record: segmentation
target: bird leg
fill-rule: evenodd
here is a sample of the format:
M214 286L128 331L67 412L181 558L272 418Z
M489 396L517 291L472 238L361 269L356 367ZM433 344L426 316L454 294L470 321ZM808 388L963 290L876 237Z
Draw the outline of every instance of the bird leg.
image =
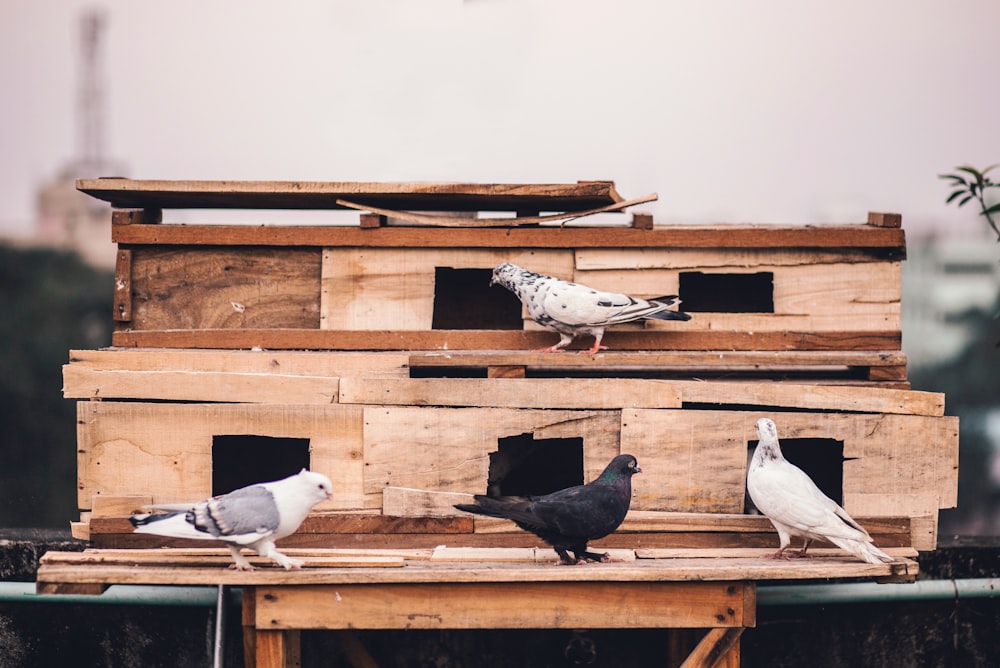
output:
M602 333L595 335L595 340L593 346L588 350L580 351L579 354L595 354L602 350L606 350L608 346L600 345L603 337L603 331Z
M807 550L813 540L805 538L803 546L801 550L795 550L789 551L790 554L798 558L811 558L811 555L807 555Z
M293 559L283 554L277 550L273 542L267 541L256 548L259 554L263 557L271 559L287 570L294 569L301 569L304 564L303 560Z
M550 353L555 352L562 352L564 348L570 344L574 337L570 335L560 333L560 340L555 344L546 348L536 349L532 350L532 352Z
M236 545L227 545L235 563L230 565L228 568L241 571L254 571L255 567L242 555L240 546Z
M558 547L554 547L555 551L556 551L560 558L558 565L575 565L580 563L578 559L570 556L567 550Z

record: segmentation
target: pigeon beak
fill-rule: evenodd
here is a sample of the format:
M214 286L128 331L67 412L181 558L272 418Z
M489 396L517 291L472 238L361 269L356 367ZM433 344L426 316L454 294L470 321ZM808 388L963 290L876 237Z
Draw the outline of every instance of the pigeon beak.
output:
M641 466L636 465L634 471L636 473L641 473L642 471L643 470L639 467Z

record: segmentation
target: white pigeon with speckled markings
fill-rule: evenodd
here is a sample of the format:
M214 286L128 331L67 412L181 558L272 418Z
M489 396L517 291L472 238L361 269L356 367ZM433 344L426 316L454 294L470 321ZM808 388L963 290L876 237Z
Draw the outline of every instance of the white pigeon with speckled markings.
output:
M610 326L646 319L675 320L689 320L691 315L671 309L681 303L678 297L673 295L646 300L619 293L607 292L527 270L505 261L495 267L490 285L499 284L511 291L519 298L532 320L545 328L560 333L560 342L535 352L557 352L568 346L577 336L590 334L596 338L591 349L580 352L584 354L593 354L606 347L601 344L605 329Z

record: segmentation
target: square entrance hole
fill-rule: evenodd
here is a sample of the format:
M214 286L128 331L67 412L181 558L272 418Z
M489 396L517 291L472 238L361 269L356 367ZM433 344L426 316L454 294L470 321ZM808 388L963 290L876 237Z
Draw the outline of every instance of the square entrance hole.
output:
M843 505L843 466L845 459L843 455L844 446L843 441L819 438L781 438L780 445L783 455L791 463L797 466L806 473L823 493L840 505ZM746 513L758 513L747 493L745 500ZM758 441L749 441L748 466Z
M310 468L309 439L303 438L273 437L249 435L213 435L212 456L212 495L223 494L248 485L277 480L296 474L303 468Z
M490 286L493 269L458 269L438 266L435 270L435 286L432 319L432 329L475 329L516 330L523 328L521 303L514 294L501 286Z
M498 439L498 451L491 452L486 494L490 496L510 495L521 496L546 494L569 487L583 484L583 437L535 440L532 433Z
M774 297L773 272L761 272L749 274L718 274L698 272L681 272L679 276L679 296L685 312L748 313L774 313Z

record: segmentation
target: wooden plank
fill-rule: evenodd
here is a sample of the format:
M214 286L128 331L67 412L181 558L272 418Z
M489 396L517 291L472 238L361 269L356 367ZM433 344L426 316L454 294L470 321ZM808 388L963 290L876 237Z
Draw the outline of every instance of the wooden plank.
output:
M383 350L387 351L446 350L499 350L526 351L552 344L556 334L541 331L459 330L407 331L373 330L365 331L273 328L261 329L207 329L120 331L113 332L112 341L116 347L242 349L259 348L281 350ZM603 341L613 351L640 350L681 350L702 351L733 350L892 351L901 349L900 331L784 331L762 332L734 331L659 331L613 331L606 334ZM591 342L583 341L570 346L574 350L587 347Z
M683 404L752 405L850 411L870 413L891 413L939 416L944 414L944 394L862 387L818 386L813 384L727 381L723 382L608 378L504 379L435 378L427 379L382 379L344 378L340 385L340 402L350 404L504 407L519 408L679 408Z
M901 351L837 350L810 351L798 350L759 350L739 351L729 350L697 351L677 350L655 351L605 351L598 355L557 355L524 351L455 350L451 351L415 351L410 353L406 363L411 367L457 366L466 367L535 367L554 368L577 367L636 367L647 368L678 367L773 367L785 368L792 367L850 366L904 368L908 357Z
M41 558L38 574L39 584L160 584L183 585L218 584L241 586L268 585L339 584L523 583L573 583L597 581L607 583L683 582L688 581L723 582L765 580L833 579L883 577L894 574L916 575L919 569L915 562L905 559L889 564L866 564L849 555L793 560L774 560L761 557L640 559L628 562L599 564L576 568L559 567L551 563L470 561L441 563L426 559L406 560L406 568L314 568L305 573L274 568L243 572L213 566L184 568L156 566L139 567L123 562L95 563L82 553L49 552Z
M364 491L381 494L385 487L406 487L448 492L486 493L490 453L497 450L499 438L532 433L535 440L576 437L583 440L584 480L596 478L613 457L618 454L619 411L519 410L492 408L459 408L371 406L364 408Z
M679 408L681 404L681 393L678 387L670 381L638 379L532 379L464 378L397 379L345 378L340 381L340 402L347 404L498 407L531 408L616 409L624 407L645 408Z
M153 371L234 372L256 374L268 373L286 375L333 377L360 375L368 376L407 377L411 354L403 352L307 351L167 349L148 349L121 348L96 350L70 350L69 364L99 371L129 370L142 372Z
M151 209L116 209L112 211L112 226L121 225L158 224L162 222L162 210L157 208Z
M116 255L115 282L113 304L113 319L118 322L129 322L132 318L132 250L119 248Z
M326 377L247 373L179 371L99 371L67 364L63 368L64 398L114 398L201 401L272 403L322 404L338 403L339 379Z
M134 329L267 328L284 327L317 329L319 324L321 253L316 249L255 249L209 248L187 249L137 248L132 251L132 318L129 326Z
M564 250L532 252L483 249L381 249L329 248L323 250L321 325L322 329L345 330L430 330L432 327L437 267L490 270L503 261L522 262L530 261L542 272L567 274L572 270L572 252Z
M857 225L790 226L727 224L693 226L681 225L657 227L647 230L624 227L587 228L577 227L474 228L382 227L372 229L349 226L311 226L181 225L150 225L113 226L112 241L121 244L144 245L184 245L420 248L522 248L526 249L607 248L857 248L882 249L884 259L901 260L905 258L905 236L902 229Z
M336 200L345 198L376 206L409 210L511 210L533 208L549 211L578 210L613 204L622 200L611 181L579 181L573 184L487 184L444 182L361 182L136 180L116 178L81 179L76 182L77 189L120 208L140 208L331 209L344 208Z
M339 585L334 597L329 588L311 586L256 589L256 626L268 629L333 629L356 628L364 629L529 628L637 628L743 626L744 596L752 596L752 587L741 583L579 582L570 587L550 582L533 582L513 587L481 583L376 585Z
M873 514L918 516L927 513L922 501L918 506L907 506L909 495L934 495L940 507L950 507L956 502L958 435L956 418L905 415L689 410L622 410L621 450L636 456L644 472L633 479L633 509L648 510L740 513L743 509L748 445L756 439L754 424L761 416L775 419L780 438L820 438L844 441L843 500L848 513L862 515L853 506L854 494L876 491L896 496L900 501L888 513L869 511Z
M100 401L78 402L78 501L82 509L87 509L94 495L123 496L152 493L154 503L194 502L211 496L212 440L214 435L251 435L307 438L310 444L310 468L326 473L333 481L335 493L332 499L318 506L316 510L379 507L381 494L367 496L362 489L364 464L360 456L362 445L362 407L335 405L231 404L182 404Z
M575 250L575 270L583 275L594 275L621 270L644 272L655 270L688 271L703 271L711 273L721 273L725 271L755 272L766 267L785 267L792 266L815 267L821 271L831 264L877 263L890 261L883 250L861 247L833 247L813 248L768 246L764 247L739 246L735 247L619 248L579 248Z

